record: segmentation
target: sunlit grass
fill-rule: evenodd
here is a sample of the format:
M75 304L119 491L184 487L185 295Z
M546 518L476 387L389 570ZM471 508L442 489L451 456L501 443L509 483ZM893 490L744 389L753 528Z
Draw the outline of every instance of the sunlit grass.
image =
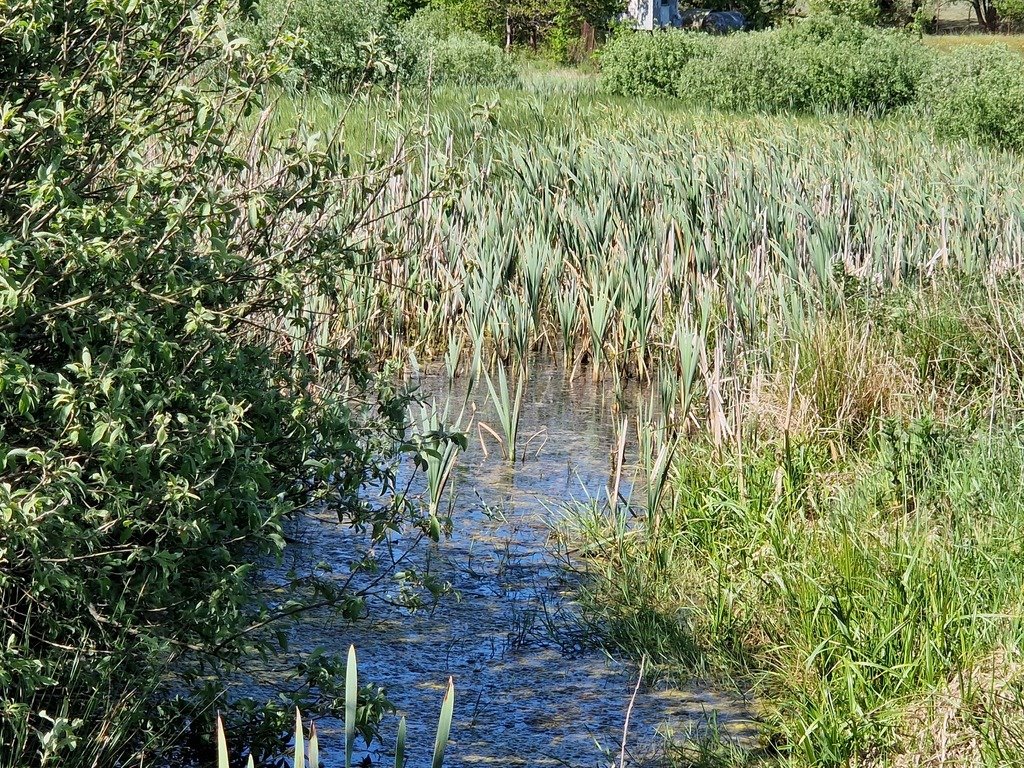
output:
M291 105L281 121L303 117L346 136L354 167L381 171L380 192L357 231L387 258L339 271L336 324L358 330L370 346L444 360L449 374L483 382L499 419L478 433L514 462L523 456L517 427L532 360L540 353L562 361L566 376L609 381L618 395L629 378L648 388L636 439L648 477L646 492L628 510L614 494L577 512L571 533L588 559L590 625L608 643L654 661L656 670L712 675L753 690L762 706L764 761L809 766L877 764L911 749L912 720L959 680L1019 646L1024 514L1019 428L1024 378L1024 199L1017 156L972 146L944 144L906 118L724 116L599 95L586 75L537 71L518 91L460 90L382 95L345 107L327 102ZM993 710L971 720L965 703L956 714L975 735L977 765L994 765L1024 753L1024 738L1000 701L1018 688L1002 679L998 696L977 695ZM751 752L704 744L679 751L681 764L737 764L753 759Z
M938 50L951 50L964 45L986 45L997 44L1004 45L1019 52L1024 54L1024 34L1000 34L975 32L973 33L958 33L927 35L923 38L926 44Z

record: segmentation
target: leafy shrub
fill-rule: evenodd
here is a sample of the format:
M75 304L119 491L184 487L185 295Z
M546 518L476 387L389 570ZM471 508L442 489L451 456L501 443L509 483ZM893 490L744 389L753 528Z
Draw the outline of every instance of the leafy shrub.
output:
M442 84L508 86L517 81L517 73L512 60L502 49L471 33L462 33L438 42L424 55L420 55L413 79L422 83L429 77L432 82Z
M760 29L784 23L792 16L798 4L795 0L702 0L699 7L711 10L732 11L738 11L744 14L750 29Z
M430 41L443 40L466 31L451 14L443 8L435 7L428 7L418 11L415 15L402 25L399 34L403 48L409 47L418 43L425 44Z
M847 18L861 24L869 25L876 24L879 20L881 14L877 0L810 0L809 9L814 16L831 16Z
M357 493L380 450L392 445L400 398L375 389L363 355L332 352L316 345L306 301L318 303L329 317L339 269L362 256L343 245L353 225L345 212L364 187L345 180L342 154L301 134L272 135L250 118L283 66L230 37L226 26L235 2L58 3L28 0L10 8L0 30L0 71L5 106L0 129L0 287L0 622L5 628L0 660L0 766L128 765L167 744L162 739L209 713L218 674L271 645L249 633L283 611L251 588L252 563L281 551L283 517L304 503L331 503L346 523L380 526L391 510L367 506ZM330 711L334 672L320 657L294 682L299 698L314 685ZM353 396L375 400L382 411L366 409L341 394L345 383ZM285 606L298 611L309 595L290 595ZM348 606L336 589L318 599ZM272 714L260 709L253 719L274 725Z
M690 61L706 58L715 42L702 33L682 32L673 30L651 34L624 30L615 36L600 53L602 85L607 92L628 96L645 96L674 95L677 91L679 73Z
M872 29L841 18L830 18L809 21L783 33L793 36L804 63L810 106L887 110L908 104L915 100L918 84L928 63L929 51L915 38L901 31Z
M690 62L681 72L678 83L679 95L691 103L724 109L774 112L786 110L849 109L884 111L908 104L914 100L919 82L928 60L927 50L911 37L898 31L871 29L837 16L806 21L783 29L737 35L715 41L708 58Z
M999 18L1006 22L1017 24L1024 22L1024 0L995 0L994 6Z
M259 21L254 31L256 39L264 43L274 39L283 32L296 34L301 42L294 54L294 63L303 85L350 90L363 83L386 79L392 71L396 45L395 25L384 0L263 0L259 6Z
M729 36L715 41L708 56L692 60L683 67L676 79L675 86L680 97L693 105L732 111L758 110L775 112L801 108L806 104L805 83L792 50L775 31L763 31Z
M424 9L403 25L399 31L400 71L402 79L421 84L428 82L435 84L506 86L516 81L517 75L513 61L502 49L473 33L462 30L447 12L441 9Z
M973 138L1002 147L1024 150L1024 57L1001 45L963 46L938 58L923 79L921 91L921 106L930 116L936 131L940 136L956 139Z

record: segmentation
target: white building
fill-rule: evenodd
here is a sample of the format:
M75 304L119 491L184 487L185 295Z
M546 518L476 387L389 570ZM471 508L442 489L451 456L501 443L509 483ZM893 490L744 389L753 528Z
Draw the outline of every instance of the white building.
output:
M649 30L678 25L678 0L629 0L626 17L633 21L637 29Z

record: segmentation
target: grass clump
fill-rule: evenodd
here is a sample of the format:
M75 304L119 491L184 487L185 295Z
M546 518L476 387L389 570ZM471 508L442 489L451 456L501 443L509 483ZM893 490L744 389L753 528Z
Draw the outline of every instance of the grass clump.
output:
M856 319L846 316L801 330L796 337L785 342L776 361L777 371L758 379L750 391L746 417L777 434L816 438L839 447L862 445L872 425L880 419L906 414L919 402L920 384L909 359L896 350L889 349L870 328L858 326Z
M699 449L687 450L677 465L676 500L662 516L658 532L618 536L586 605L605 615L610 639L624 648L692 669L731 678L752 688L761 708L763 748L798 765L834 766L898 751L908 701L928 700L1004 642L1018 640L1010 617L1019 610L1021 565L1016 533L1024 520L1019 484L1024 458L1014 435L946 441L944 429L920 429L912 422L903 426L918 437L837 465L813 443L768 442L741 454L715 456ZM933 474L914 485L897 483L894 466L929 467ZM932 454L924 466L919 453ZM664 623L676 629L663 635Z

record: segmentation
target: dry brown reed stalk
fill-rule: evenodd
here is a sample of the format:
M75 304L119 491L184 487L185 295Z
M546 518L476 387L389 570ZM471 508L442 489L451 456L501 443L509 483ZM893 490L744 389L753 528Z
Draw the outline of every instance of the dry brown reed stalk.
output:
M805 336L789 340L785 356L790 363L768 372L760 372L752 378L743 418L769 434L803 436L814 435L859 440L874 421L880 418L911 415L919 405L922 386L912 361L885 344L869 327L857 327L847 320L818 322Z

